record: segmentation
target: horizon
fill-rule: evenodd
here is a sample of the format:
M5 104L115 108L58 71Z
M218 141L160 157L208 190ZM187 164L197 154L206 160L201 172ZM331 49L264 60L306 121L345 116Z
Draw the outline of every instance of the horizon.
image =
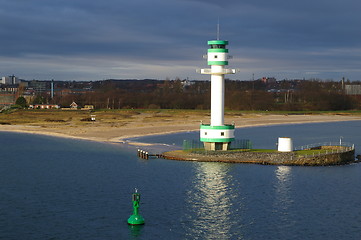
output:
M24 79L18 78L19 81L24 81L28 82L35 81L39 81L52 82L50 81L59 82L87 82L108 81L168 81L178 81L176 80L185 81L183 80L192 81L211 81L211 79L185 79L177 78L172 79L167 78L163 79L141 78L136 79L134 78L124 78L118 79L114 78L106 79L82 80L75 80L69 79L71 80L49 79ZM277 79L273 77L265 77L263 78L270 79L274 78L276 82L285 81L309 81L330 82L341 82L342 80L352 82L360 82L361 80L355 79L356 80L351 80L347 78L341 79L329 79L311 78L307 79L303 78L303 79L298 78L290 79ZM245 82L258 81L262 81L263 76L262 78L252 79L235 79L225 78L225 81L238 81ZM11 74L10 76L7 77L11 77Z

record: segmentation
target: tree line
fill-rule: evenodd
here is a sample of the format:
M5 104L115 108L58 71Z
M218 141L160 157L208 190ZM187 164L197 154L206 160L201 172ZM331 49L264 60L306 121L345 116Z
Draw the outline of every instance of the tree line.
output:
M52 100L46 95L36 97L33 103L44 103L46 102L60 104L62 106L68 106L74 101L79 105L83 106L89 104L98 109L135 109L139 108L146 109L210 109L210 100L211 96L210 91L210 81L194 81L189 84L184 84L186 81L176 80L153 81L143 82L141 80L125 83L114 80L107 80L94 85L91 91L79 94L70 94L63 96L57 96L56 94ZM346 95L341 82L312 80L286 80L268 83L260 80L252 81L246 81L226 80L225 87L225 108L228 110L260 110L315 111L323 111L361 109L361 97Z

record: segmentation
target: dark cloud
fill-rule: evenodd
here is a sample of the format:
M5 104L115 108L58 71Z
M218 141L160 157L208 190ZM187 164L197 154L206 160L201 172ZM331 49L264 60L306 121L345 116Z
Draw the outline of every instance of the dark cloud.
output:
M308 0L300 1L278 0L225 0L221 1L209 0L135 0L131 1L117 0L98 1L92 0L0 0L0 75L15 74L25 78L45 77L63 79L102 79L106 75L122 78L143 78L188 77L202 79L206 77L195 74L194 69L206 65L200 56L206 52L208 40L216 37L216 26L219 18L221 29L221 37L230 41L230 50L234 58L231 62L233 67L241 68L241 73L231 77L248 80L252 73L261 75L278 74L289 78L314 76L338 79L343 74L352 79L361 79L358 67L361 60L359 56L361 35L358 24L361 20L358 10L361 6L361 2L357 0Z

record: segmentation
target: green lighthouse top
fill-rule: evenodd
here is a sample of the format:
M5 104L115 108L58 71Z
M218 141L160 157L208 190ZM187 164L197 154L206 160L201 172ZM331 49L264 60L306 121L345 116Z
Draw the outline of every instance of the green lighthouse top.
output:
M208 43L209 47L208 52L223 52L228 53L228 49L226 49L226 45L228 45L228 41L222 40L210 40L212 41L208 41Z
M208 45L228 45L228 41L222 40L210 40L209 42L208 40Z

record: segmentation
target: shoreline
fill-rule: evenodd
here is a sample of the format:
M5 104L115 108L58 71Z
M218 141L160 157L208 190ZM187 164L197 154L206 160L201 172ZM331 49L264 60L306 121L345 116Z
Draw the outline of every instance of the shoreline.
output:
M137 146L149 146L153 144L139 142L128 140L132 138L155 135L160 135L171 134L190 131L199 131L199 122L195 120L189 122L185 122L179 116L176 120L166 124L160 120L155 119L147 124L138 124L135 122L129 122L127 125L118 127L108 126L101 123L96 123L92 125L77 126L73 127L64 125L51 126L17 125L0 125L0 132L12 132L43 135L55 137L101 142L127 144ZM234 122L237 128L268 126L295 124L320 123L332 122L355 121L361 121L361 116L349 115L325 115L321 114L313 115L275 115L269 114L259 115L247 115L228 117L226 119Z

